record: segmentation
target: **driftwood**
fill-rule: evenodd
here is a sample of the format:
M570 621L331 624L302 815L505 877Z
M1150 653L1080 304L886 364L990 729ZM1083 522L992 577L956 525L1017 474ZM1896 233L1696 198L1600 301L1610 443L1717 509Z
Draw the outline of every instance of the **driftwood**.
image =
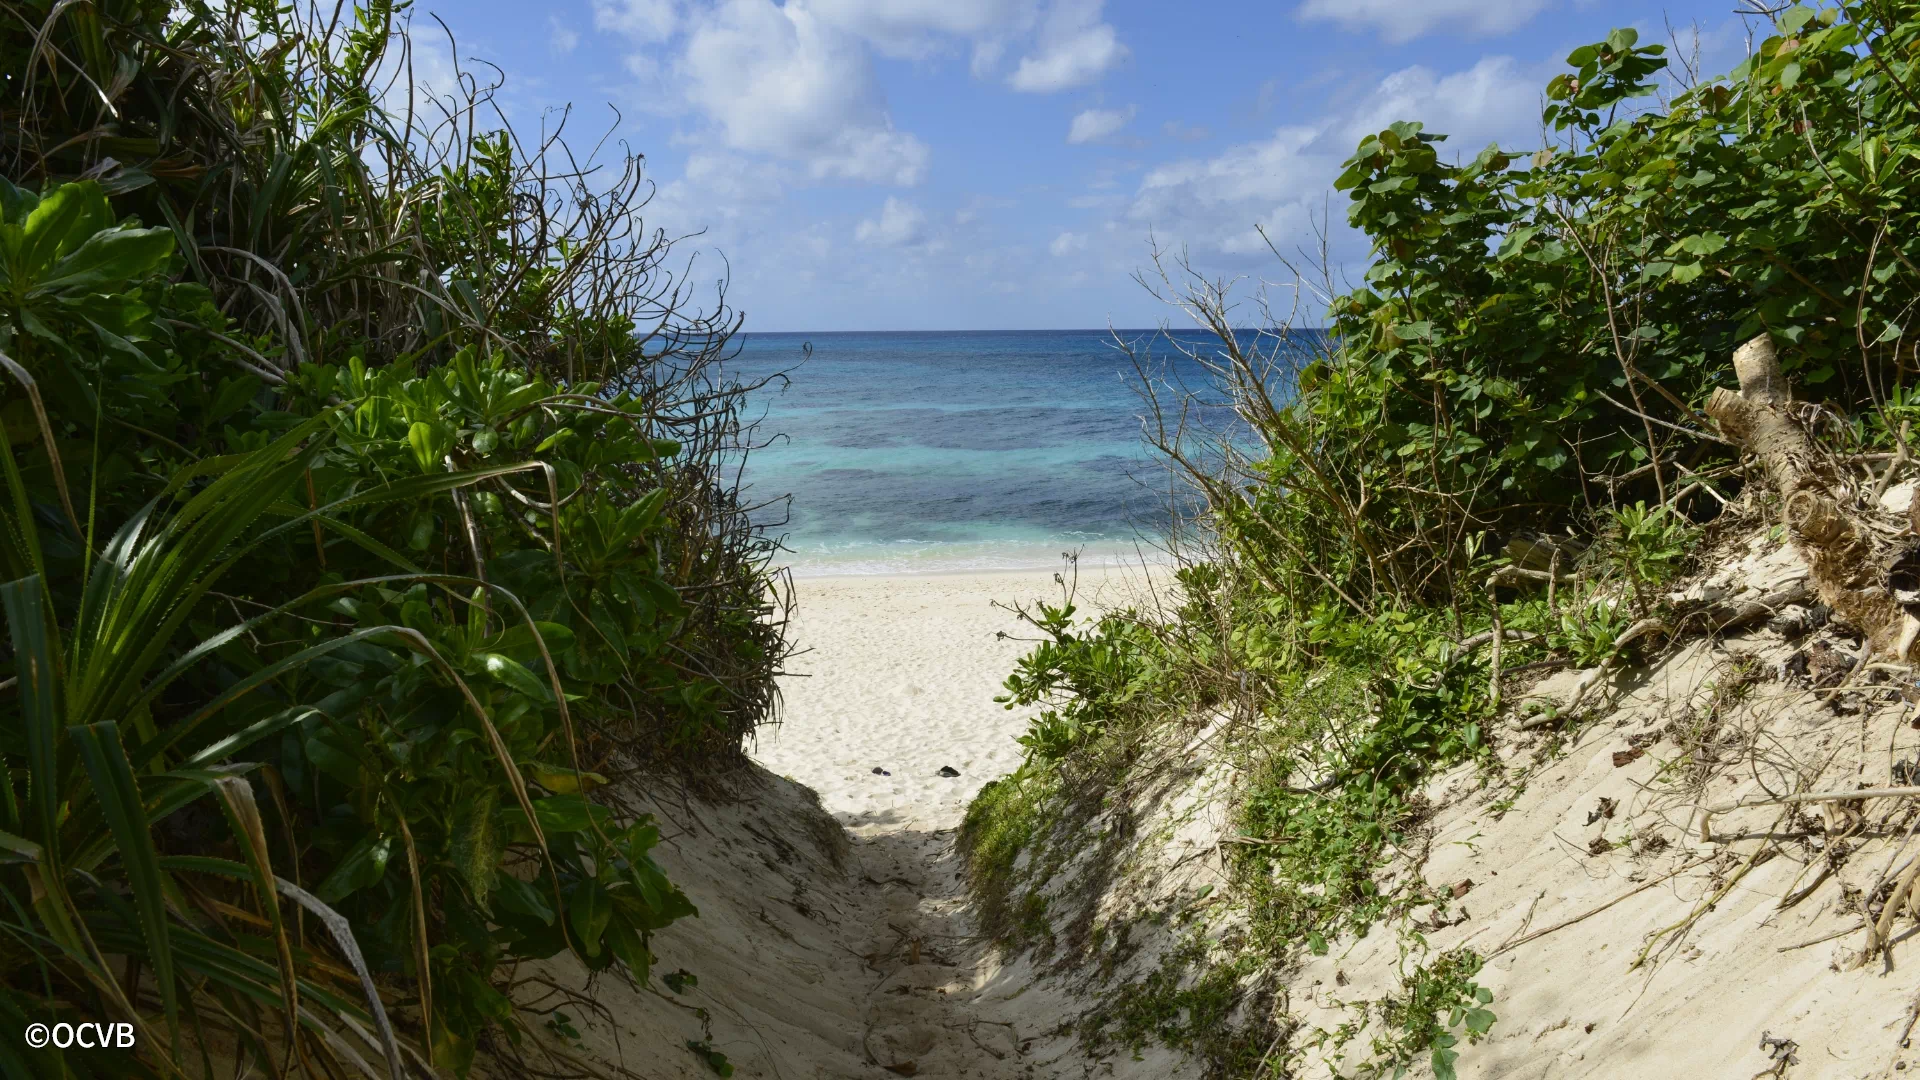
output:
M1886 585L1887 557L1859 512L1847 509L1858 494L1835 466L1834 458L1820 449L1796 414L1772 341L1764 334L1739 347L1732 359L1741 390L1717 389L1705 409L1728 439L1760 460L1782 501L1782 519L1793 542L1807 564L1814 590L1839 618L1860 629L1868 640L1870 654L1908 660L1920 624Z
M1920 556L1909 541L1903 557L1884 537L1901 533L1846 507L1868 492L1854 489L1841 475L1833 456L1820 449L1797 416L1771 340L1763 334L1740 347L1732 360L1741 390L1716 389L1705 410L1727 440L1760 459L1782 499L1784 522L1810 574L1754 599L1722 602L1678 613L1674 627L1646 618L1634 624L1614 642L1615 651L1646 634L1704 624L1710 633L1721 633L1771 616L1788 605L1821 600L1842 620L1863 630L1870 643L1869 653L1906 661L1920 633ZM1519 722L1519 731L1541 726L1572 714L1618 660L1581 672L1564 706ZM1488 588L1525 581L1565 582L1554 564L1547 571L1507 566L1488 580ZM1906 460L1904 442L1887 475Z
M1578 579L1577 575L1565 575L1549 571L1533 570L1515 566L1507 566L1496 569L1488 579L1488 585L1514 585L1522 582L1533 581L1560 584L1575 584Z
M1686 613L1686 618L1704 621L1716 633L1738 628L1771 617L1790 605L1809 603L1815 597L1807 579L1801 576L1767 594L1751 599L1722 600L1695 612Z

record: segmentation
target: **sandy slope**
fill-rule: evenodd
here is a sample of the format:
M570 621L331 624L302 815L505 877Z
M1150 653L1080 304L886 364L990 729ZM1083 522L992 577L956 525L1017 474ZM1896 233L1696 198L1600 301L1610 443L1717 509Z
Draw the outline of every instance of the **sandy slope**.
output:
M519 1000L566 1013L579 1038L545 1038L548 1048L638 1077L696 1079L716 1075L687 1046L689 1040L724 1054L738 1076L814 1080L913 1076L1005 1080L1087 1076L1068 1040L1050 1034L1073 1016L1068 998L1038 994L1013 1006L1004 977L991 988L998 1002L978 1000L992 962L968 919L953 838L967 802L984 783L1017 767L1025 717L992 701L1026 643L995 636L1021 633L1017 618L992 604L1061 596L1051 572L802 579L794 631L807 651L784 684L784 722L749 748L761 766L723 779L728 796L699 796L652 782L638 800L661 820L666 838L655 857L701 910L655 937L656 978L644 989L607 976L592 981L566 956L533 968ZM1097 569L1081 576L1082 609L1123 596L1139 575ZM658 976L681 971L696 975L699 984L677 995Z
M1334 939L1325 955L1285 957L1275 971L1299 1077L1363 1077L1373 1037L1393 1037L1364 1006L1403 992L1403 975L1451 948L1469 947L1489 960L1476 980L1492 991L1497 1021L1488 1040L1461 1050L1461 1080L1759 1080L1886 1080L1920 1074L1920 1045L1906 1036L1920 1012L1914 918L1892 920L1892 951L1863 964L1864 926L1919 860L1920 808L1906 798L1834 803L1835 816L1765 804L1717 813L1704 833L1697 806L1721 807L1782 792L1844 791L1909 784L1920 765L1920 706L1904 700L1896 683L1865 684L1839 701L1790 673L1797 652L1844 654L1858 644L1824 629L1793 641L1760 626L1721 639L1697 638L1604 684L1592 714L1562 731L1515 731L1503 716L1496 745L1509 777L1493 784L1472 764L1435 776L1424 793L1430 815L1408 831L1382 878L1404 883L1411 874L1458 896L1443 911L1421 908L1414 926L1375 925L1365 936ZM1146 930L1119 975L1135 981L1154 969L1174 937L1152 931L1166 913L1200 910L1201 890L1226 884L1221 852L1239 773L1209 748L1202 729L1155 783L1143 784L1063 843L1076 855L1048 885L1047 919L1063 935L1080 919ZM1805 572L1798 556L1763 525L1708 555L1716 569L1686 587L1689 595L1761 596ZM973 999L975 1015L996 1016L996 1003L1032 1003L1058 987L1016 958ZM1106 836L1130 836L1118 876L1080 856ZM1580 673L1563 670L1518 695L1564 701ZM1164 1053L1154 1071L1115 1062L1113 1076L1168 1076L1183 1063ZM1231 934L1241 917L1227 906L1202 918L1214 938ZM1363 1024L1353 1040L1317 1039L1348 1023ZM1431 1076L1423 1060L1409 1075Z
M1398 992L1401 975L1424 956L1465 945L1491 958L1478 980L1495 992L1493 1037L1461 1055L1462 1078L1858 1078L1915 1075L1920 1059L1900 1038L1916 1009L1912 923L1898 923L1892 958L1859 965L1861 908L1877 913L1881 887L1911 859L1916 811L1899 800L1868 804L1851 824L1762 806L1718 816L1704 839L1690 808L1782 790L1884 785L1920 750L1909 705L1883 685L1837 713L1802 684L1781 680L1779 665L1803 645L1757 629L1722 641L1697 640L1610 685L1611 703L1563 735L1503 731L1498 746L1519 787L1487 786L1471 766L1436 777L1427 792L1432 813L1385 874L1461 889L1447 913L1423 912L1425 946L1385 925L1275 971L1303 1077L1355 1072L1375 1029L1363 1029L1342 1060L1310 1035L1363 1017L1359 1004ZM1087 1061L1071 1031L1101 986L1036 967L1033 956L996 957L971 926L953 840L968 798L1016 764L1025 717L991 701L1025 644L995 637L1020 626L993 603L1055 594L1050 574L802 580L796 634L809 647L786 686L785 722L754 749L761 767L725 780L726 798L647 790L670 836L657 856L702 912L655 937L659 974L686 970L700 979L683 994L600 979L586 1002L562 1002L552 990L587 991L585 975L563 959L537 969L519 997L566 1009L581 1035L565 1050L640 1077L710 1078L689 1040L725 1054L739 1077L1144 1080L1197 1075L1197 1064L1161 1047ZM1237 773L1209 749L1211 726L1194 731L1163 786L1145 785L1078 834L1047 911L1065 941L1083 904L1089 925L1131 926L1138 949L1116 975L1138 980L1158 964L1207 895L1225 884L1220 849ZM1727 551L1705 588L1763 593L1801 570L1793 553L1759 531ZM1120 595L1121 581L1085 581L1083 608ZM1561 672L1527 694L1562 697L1576 673ZM1215 934L1237 922L1223 906Z

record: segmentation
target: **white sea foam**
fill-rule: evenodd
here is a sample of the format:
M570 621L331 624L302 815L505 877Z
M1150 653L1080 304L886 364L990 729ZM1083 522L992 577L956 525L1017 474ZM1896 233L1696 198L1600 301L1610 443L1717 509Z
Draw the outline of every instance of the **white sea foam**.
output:
M798 577L1044 570L1056 570L1065 566L1069 555L1077 555L1079 566L1091 568L1165 563L1164 554L1143 544L1127 543L1110 537L1090 538L1061 537L1053 539L956 542L909 540L808 545L787 553L781 561Z

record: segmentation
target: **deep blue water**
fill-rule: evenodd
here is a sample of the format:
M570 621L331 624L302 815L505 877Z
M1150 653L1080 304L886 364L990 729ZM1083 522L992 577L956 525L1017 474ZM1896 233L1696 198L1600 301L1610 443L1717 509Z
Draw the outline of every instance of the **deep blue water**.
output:
M786 369L791 381L762 392L755 403L766 411L763 432L782 437L750 457L746 473L752 497L792 494L790 520L785 529L789 563L801 574L1058 566L1061 551L1079 549L1087 559L1114 559L1132 553L1136 536L1159 528L1169 479L1141 442L1142 401L1133 364L1114 344L1113 331L774 333L746 335L734 369L747 378ZM1205 387L1201 365L1180 357L1158 331L1120 331L1149 352L1155 379ZM1226 410L1214 409L1207 422L1225 423ZM1180 337L1195 344L1210 340L1195 332Z

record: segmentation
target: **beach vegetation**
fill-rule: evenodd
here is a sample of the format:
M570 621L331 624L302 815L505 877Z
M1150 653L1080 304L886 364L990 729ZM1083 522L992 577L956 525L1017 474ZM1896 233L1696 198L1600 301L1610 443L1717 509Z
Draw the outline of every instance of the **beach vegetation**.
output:
M1145 282L1214 338L1202 348L1166 341L1212 371L1252 438L1211 438L1180 421L1190 400L1148 378L1148 440L1206 509L1168 538L1179 560L1174 600L1075 623L1063 607L1032 613L1044 638L1007 682L1013 701L1044 705L1029 743L1029 770L1047 769L1059 785L1049 798L1126 801L1168 757L1147 751L1207 732L1205 746L1236 769L1230 892L1258 965L1282 966L1448 902L1416 874L1382 874L1424 824L1423 785L1441 770L1466 763L1497 784L1501 710L1517 669L1582 667L1585 680L1664 648L1686 631L1664 588L1688 567L1703 528L1746 484L1738 450L1704 415L1712 392L1737 385L1730 357L1739 344L1766 334L1816 436L1839 451L1906 460L1916 371L1908 318L1920 280L1909 158L1920 155L1920 4L1845 2L1769 9L1746 59L1719 77L1625 28L1573 51L1546 89L1541 146L1450 149L1445 134L1400 122L1363 137L1337 179L1352 224L1372 241L1371 265L1352 288L1305 266L1298 293L1325 302L1327 332L1294 329L1261 300L1251 332L1232 286L1165 257ZM1439 1076L1493 1021L1470 954L1425 955L1417 936L1404 992L1362 1007L1376 1065L1395 1076L1421 1059ZM1523 724L1550 730L1581 719L1580 693ZM1048 866L1044 855L1000 850L995 865ZM970 835L996 834L986 800Z
M1270 1045L1259 1026L1242 1022L1247 996L1241 984L1255 968L1247 954L1222 963L1203 934L1188 934L1139 980L1120 983L1081 1020L1076 1034L1090 1053L1099 1054L1120 1048L1136 1058L1149 1046L1166 1046L1204 1062L1216 1076L1257 1076Z
M1403 962L1399 991L1378 1000L1358 1003L1354 1018L1330 1032L1317 1032L1313 1040L1337 1058L1365 1031L1372 1030L1364 1059L1357 1065L1355 1076L1403 1078L1420 1062L1426 1064L1435 1080L1455 1080L1460 1044L1472 1045L1488 1035L1498 1018L1490 1008L1493 992L1473 981L1485 962L1470 949L1453 949L1407 971Z
M738 320L720 296L704 309L668 265L672 243L643 227L640 159L576 162L557 136L529 144L509 129L472 73L431 91L408 80L405 4L378 2L332 12L273 4L25 3L0 30L6 70L0 161L0 593L9 635L0 673L0 1020L0 1077L171 1076L233 1061L273 1075L421 1074L466 1075L481 1056L557 1055L514 1009L512 965L569 952L588 969L647 982L651 937L695 910L649 855L660 834L618 783L648 769L712 770L740 760L740 738L768 716L785 647L771 541L752 525L732 479L751 435L722 362ZM139 1031L137 1053L33 1048L21 1041L28 1020L127 1020Z
M1021 882L1032 875L1022 873L1021 855L1032 856L1042 845L1038 842L1057 824L1056 781L1050 772L1022 767L1011 775L988 782L968 807L961 828L976 915L982 928L997 939L1027 946L1046 935L1045 896L1036 890L1019 888Z

